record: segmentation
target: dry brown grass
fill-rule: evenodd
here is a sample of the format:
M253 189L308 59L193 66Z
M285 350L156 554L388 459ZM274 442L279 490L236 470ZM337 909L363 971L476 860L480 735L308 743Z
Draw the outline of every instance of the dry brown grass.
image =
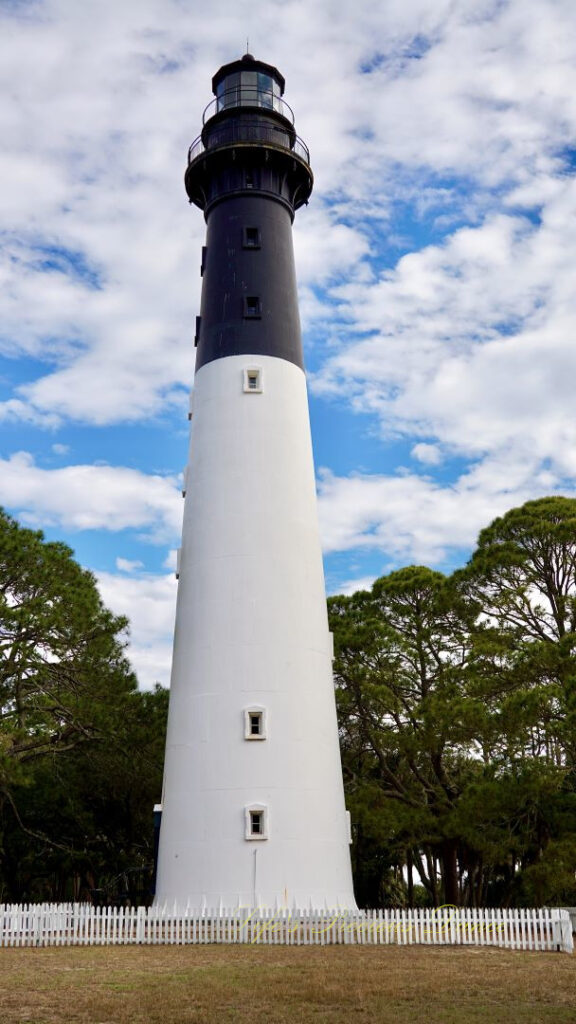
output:
M0 1023L5 1024L211 1024L223 1022L281 1024L305 1022L343 1024L354 1022L394 1022L398 1024L475 1024L480 1021L507 1024L576 1023L576 958L561 954L531 953L456 947L306 947L190 946L186 947L149 947L17 949L0 949Z

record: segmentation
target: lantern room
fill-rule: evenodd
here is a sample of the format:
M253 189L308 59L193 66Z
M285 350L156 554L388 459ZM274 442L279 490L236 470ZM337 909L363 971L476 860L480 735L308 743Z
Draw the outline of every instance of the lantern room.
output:
M213 79L212 86L216 98L204 114L210 116L232 107L243 107L273 110L287 118L293 123L292 111L281 98L284 91L284 78L275 67L256 60L251 54L245 54L242 59L221 67Z

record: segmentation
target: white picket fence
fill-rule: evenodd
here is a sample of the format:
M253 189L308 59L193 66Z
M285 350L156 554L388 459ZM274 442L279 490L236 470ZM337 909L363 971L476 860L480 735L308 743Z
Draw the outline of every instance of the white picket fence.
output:
M86 903L64 904L0 905L0 946L60 946L83 945L235 943L305 945L350 944L412 944L496 946L511 949L573 952L573 941L570 917L567 911L556 909L460 909L445 907L439 909L358 911L238 910L221 910L199 914L166 907L138 908L96 908Z

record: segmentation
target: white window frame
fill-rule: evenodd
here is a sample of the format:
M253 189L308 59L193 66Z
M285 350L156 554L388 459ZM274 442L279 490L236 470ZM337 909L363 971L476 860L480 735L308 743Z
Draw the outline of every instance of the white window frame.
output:
M255 803L245 807L245 839L248 841L266 841L269 837L269 823L268 808L265 804ZM254 812L261 815L262 831L259 833L252 833L252 821L251 816Z
M244 393L255 394L261 394L263 390L262 375L262 367L246 367L243 371L243 389ZM256 387L250 387L250 379L256 376Z
M259 706L251 706L244 709L244 739L251 741L258 741L267 739L267 713L266 708ZM251 715L257 714L260 716L261 730L258 734L251 733Z

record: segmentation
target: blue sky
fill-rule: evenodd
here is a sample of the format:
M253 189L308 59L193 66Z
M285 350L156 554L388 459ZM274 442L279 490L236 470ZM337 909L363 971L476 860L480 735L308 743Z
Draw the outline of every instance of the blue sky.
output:
M200 212L188 206L182 182L187 148L198 132L213 73L246 49L282 70L299 134L310 147L316 185L310 204L297 214L294 231L328 592L351 591L392 568L416 562L448 570L466 561L479 530L497 515L531 498L554 492L576 496L574 217L576 205L576 10L572 0L359 0L353 5L334 0L215 0L208 8L197 0L141 0L137 3L0 0L0 183L0 502L18 519L70 544L81 563L96 573L106 603L132 620L130 654L143 686L168 682L176 584L173 569L181 522L180 474L186 458L188 393L194 368L193 334L200 293L198 267L205 226Z

